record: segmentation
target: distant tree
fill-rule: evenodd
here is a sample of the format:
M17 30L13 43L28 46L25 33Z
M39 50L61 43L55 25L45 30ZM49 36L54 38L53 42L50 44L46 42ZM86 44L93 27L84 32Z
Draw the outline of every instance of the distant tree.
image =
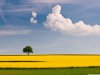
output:
M33 53L33 50L31 46L25 46L27 47L23 48L23 53L27 53L29 55L31 53Z

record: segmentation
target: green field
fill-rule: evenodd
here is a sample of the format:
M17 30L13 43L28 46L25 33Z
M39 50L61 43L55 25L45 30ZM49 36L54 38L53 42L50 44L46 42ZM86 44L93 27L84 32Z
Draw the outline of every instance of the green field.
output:
M66 68L62 69L58 68L59 69L0 69L0 75L82 75L95 74L100 74L100 68Z

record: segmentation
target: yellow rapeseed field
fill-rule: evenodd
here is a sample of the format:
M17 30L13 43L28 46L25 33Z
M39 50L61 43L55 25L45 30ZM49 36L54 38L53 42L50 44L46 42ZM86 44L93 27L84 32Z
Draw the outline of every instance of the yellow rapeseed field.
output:
M0 68L46 68L61 67L79 67L94 66L100 66L100 55L33 55L27 56L21 55L23 56L19 55L21 56L16 55L18 56L0 56Z

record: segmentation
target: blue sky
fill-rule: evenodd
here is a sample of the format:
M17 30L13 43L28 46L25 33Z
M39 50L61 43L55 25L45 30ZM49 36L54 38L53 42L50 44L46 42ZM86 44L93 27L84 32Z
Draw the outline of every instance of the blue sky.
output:
M54 53L59 54L64 53L84 53L91 54L89 53L96 54L100 53L100 9L100 1L98 0L54 0L0 0L0 54L22 54L22 50L25 46L29 45L33 47L35 55L36 54L49 54ZM73 27L75 28L75 30L72 28L68 30L69 25L77 25ZM33 18L33 23L30 22L30 19ZM34 13L38 14L34 17L35 16L31 14L33 13ZM34 23L34 20L37 20L37 23ZM93 31L91 32L90 30L91 28L95 28L91 30ZM71 24L66 22L69 22L72 21ZM54 15L54 18L52 16L50 15ZM82 21L80 24L79 21ZM55 14L56 15L58 16L55 17ZM56 25L55 23L57 23L57 27ZM54 20L53 21L53 22L50 21Z

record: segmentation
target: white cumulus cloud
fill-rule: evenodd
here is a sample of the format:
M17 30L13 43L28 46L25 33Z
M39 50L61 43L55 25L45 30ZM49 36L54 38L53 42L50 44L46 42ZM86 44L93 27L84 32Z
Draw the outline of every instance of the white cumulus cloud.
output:
M30 19L31 23L37 23L37 20L35 19L37 15L37 13L33 11L32 13L32 17Z
M59 5L57 5L52 8L52 13L48 14L46 21L44 24L44 26L48 29L50 29L54 31L58 31L62 33L71 35L80 36L91 35L95 35L100 34L100 26L98 25L93 25L93 26L86 24L82 21L76 22L78 23L73 23L71 19L67 18L64 17L61 13L61 6Z

